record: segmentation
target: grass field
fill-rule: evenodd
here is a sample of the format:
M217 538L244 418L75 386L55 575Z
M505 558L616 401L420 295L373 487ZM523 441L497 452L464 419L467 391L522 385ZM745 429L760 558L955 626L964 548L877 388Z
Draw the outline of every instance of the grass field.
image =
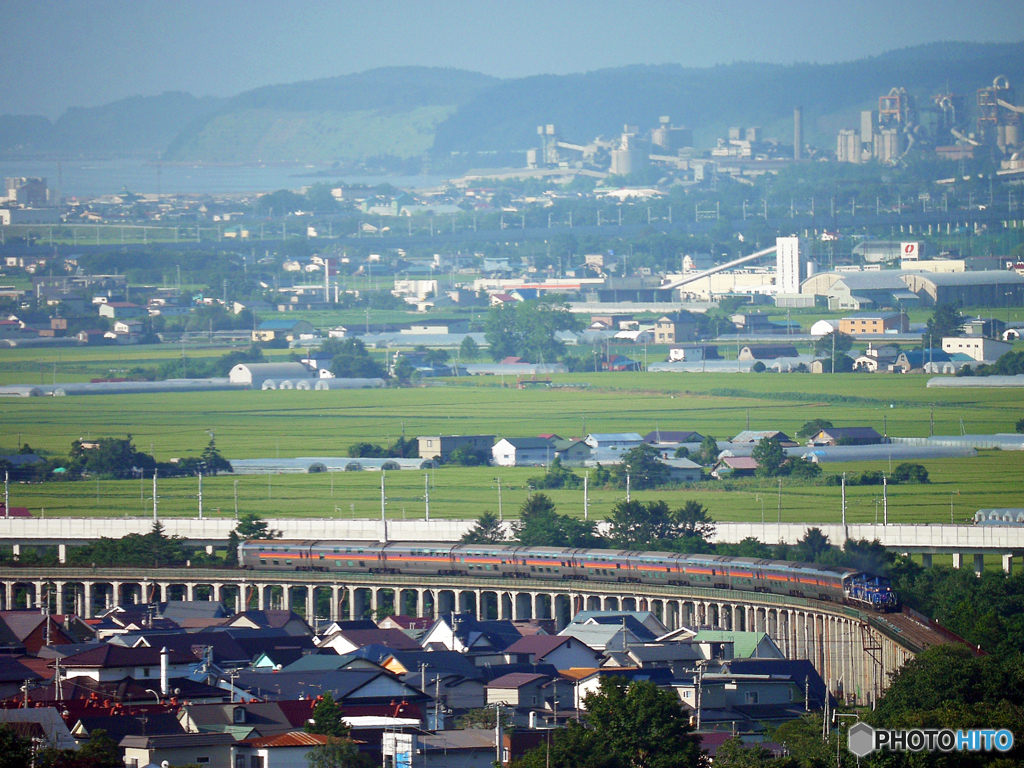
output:
M373 471L304 475L240 476L225 475L203 478L204 516L233 517L236 486L239 512L255 512L265 517L297 517L380 518L380 474ZM929 485L888 486L888 522L893 523L951 522L959 523L967 522L979 508L1020 505L1024 453L985 451L976 459L927 461L932 481ZM498 481L500 477L502 514L506 517L517 517L519 507L528 496L528 479L543 473L543 469L486 467L482 468L441 468L428 472L403 471L386 473L388 519L423 518L425 482L430 482L431 518L475 518L485 511L499 512ZM841 519L841 488L821 485L800 485L785 479L780 492L778 481L753 479L722 484L711 480L691 487L674 487L632 493L633 498L645 500L663 499L676 507L693 498L706 506L716 520L756 522L760 520L791 522L838 523ZM12 505L25 506L44 516L152 516L152 485L149 479L124 481L102 480L11 486ZM160 516L198 516L197 482L195 478L161 479L158 486ZM847 487L847 521L854 524L883 520L882 487ZM613 505L625 497L622 489L590 488L589 515L597 520L605 517ZM546 491L562 513L584 516L583 491ZM884 462L826 465L825 474L888 468Z
M530 389L502 388L500 378L475 379L416 389L316 392L286 391L0 399L0 453L14 452L20 442L55 455L66 455L72 439L132 435L137 447L163 460L199 454L214 429L218 447L227 458L342 456L353 442L389 443L400 435L485 433L500 436L525 436L553 432L569 438L584 433L691 429L725 439L744 429L780 429L791 434L811 418L828 418L838 426L870 425L891 435L925 436L933 418L935 434L960 434L961 426L969 433L1010 432L1022 414L1018 390L926 389L926 376L671 374L572 374L555 379L590 384L590 389ZM292 515L377 517L380 512L380 476L375 473L335 473L330 475L224 476L204 480L204 507L207 514L233 515L236 480L240 509L267 516ZM987 450L975 459L925 461L934 482L927 486L889 487L890 522L949 522L951 500L958 523L984 507L1021 506L1023 454ZM140 481L89 481L12 486L12 503L51 515L151 515L151 485ZM442 468L431 472L431 512L434 517L475 517L485 510L497 511L497 477L502 477L504 514L512 516L527 495L527 480L543 470ZM672 503L696 497L721 520L757 520L778 518L778 483L751 480L635 494L642 499L664 498ZM836 522L840 515L840 488L783 483L782 520ZM420 471L388 473L388 517L423 516L424 477ZM160 482L162 515L196 515L196 480L179 479ZM848 488L848 521L869 522L881 514L880 487ZM591 489L591 515L602 518L623 493L613 489ZM551 493L561 512L584 513L581 491ZM825 465L825 473L889 468L882 463Z

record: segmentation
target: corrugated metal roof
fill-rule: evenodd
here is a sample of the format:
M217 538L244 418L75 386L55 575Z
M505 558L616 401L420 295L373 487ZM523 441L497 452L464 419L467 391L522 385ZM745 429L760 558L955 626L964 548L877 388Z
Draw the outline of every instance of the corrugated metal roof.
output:
M325 745L329 737L322 734L313 734L302 731L291 731L286 733L275 735L244 740L244 744L251 747L272 748L301 747L312 747Z

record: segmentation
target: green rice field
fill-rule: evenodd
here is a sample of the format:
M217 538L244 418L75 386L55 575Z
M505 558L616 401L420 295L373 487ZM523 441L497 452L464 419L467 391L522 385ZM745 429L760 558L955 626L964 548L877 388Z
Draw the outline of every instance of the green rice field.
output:
M0 399L0 453L10 453L23 443L49 455L67 455L72 439L131 435L138 449L153 453L159 461L199 454L214 431L218 448L228 459L344 455L354 442L389 443L401 435L486 434L510 437L554 433L570 438L589 432L646 432L656 429L691 430L725 439L744 429L781 429L791 435L807 420L825 417L838 426L868 425L895 436L1011 432L1024 413L1018 389L926 389L927 376L848 375L622 374L557 375L554 382L586 386L517 389L514 381L492 377L453 381L423 388L352 391L258 391ZM380 475L371 471L310 475L224 476L204 479L204 512L211 516L234 515L236 486L239 510L269 516L380 516ZM984 507L1024 506L1024 453L983 450L977 458L923 461L933 480L928 486L889 486L889 521L913 523L950 521L962 522ZM11 486L11 503L48 516L151 515L151 482L94 480ZM470 518L498 509L498 477L502 478L502 514L513 517L529 491L527 482L543 469L444 468L429 472L431 517ZM752 479L635 493L641 499L663 498L673 504L696 498L719 520L777 519L780 515L778 482ZM835 522L840 518L840 488L783 481L780 519L784 521ZM424 516L424 472L388 472L388 518ZM197 515L198 505L195 478L160 480L160 515ZM847 521L870 522L882 514L881 487L850 487L847 492ZM624 495L620 489L590 488L590 515L600 519ZM552 491L560 511L583 516L582 491ZM886 462L824 465L825 474L889 468Z

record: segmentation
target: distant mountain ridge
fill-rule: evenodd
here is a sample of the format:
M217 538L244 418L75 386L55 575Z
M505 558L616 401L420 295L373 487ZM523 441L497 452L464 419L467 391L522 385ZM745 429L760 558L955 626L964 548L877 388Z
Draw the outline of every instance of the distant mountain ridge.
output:
M711 147L729 126L761 126L765 136L791 142L793 107L803 106L806 141L831 150L839 127L857 127L859 110L877 108L878 97L899 86L923 100L949 88L974 105L974 92L1002 74L1024 94L1024 42L995 44L939 42L889 52L856 61L825 65L805 63L784 66L744 62L703 68L637 65L571 75L543 75L505 80L463 70L425 67L388 67L350 75L257 88L227 99L199 98L180 92L124 99L100 107L69 110L54 122L35 116L0 116L0 157L136 156L184 162L237 163L284 162L329 164L378 157L411 158L430 155L440 159L459 152L510 152L537 146L536 126L554 123L561 137L574 142L617 135L625 122L649 130L663 114L676 124L693 127L697 146Z

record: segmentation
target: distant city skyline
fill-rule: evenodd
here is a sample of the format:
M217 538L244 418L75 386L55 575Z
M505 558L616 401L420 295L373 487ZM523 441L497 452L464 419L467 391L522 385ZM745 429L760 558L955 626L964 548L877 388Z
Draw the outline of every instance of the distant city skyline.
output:
M90 107L131 96L182 90L198 96L229 96L259 86L342 75L385 66L423 65L466 69L506 78L588 71L633 64L679 64L698 68L742 61L788 65L799 62L831 63L875 56L891 50L939 41L1007 42L1024 41L1024 16L1016 3L1005 0L923 3L912 0L875 0L838 4L799 0L718 4L655 0L639 5L610 0L544 2L534 0L427 3L410 0L359 4L345 0L259 0L251 5L235 0L177 0L173 3L94 0L88 3L59 0L0 0L4 81L0 99L0 114L42 114L54 119L69 107Z

